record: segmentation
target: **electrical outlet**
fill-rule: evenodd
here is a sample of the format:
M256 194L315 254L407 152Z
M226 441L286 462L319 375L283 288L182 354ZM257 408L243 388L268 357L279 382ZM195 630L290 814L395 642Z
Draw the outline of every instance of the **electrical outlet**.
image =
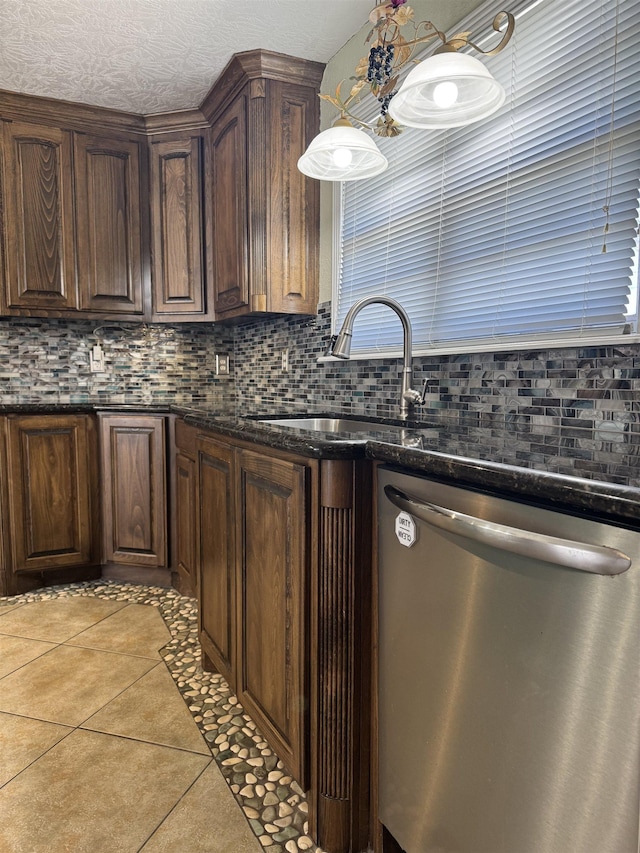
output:
M216 354L215 359L215 372L216 376L230 376L230 362L229 355L225 354Z
M90 372L93 373L99 373L105 371L104 353L99 343L90 348L89 356Z
M281 368L283 372L289 372L289 350L288 348L281 351Z

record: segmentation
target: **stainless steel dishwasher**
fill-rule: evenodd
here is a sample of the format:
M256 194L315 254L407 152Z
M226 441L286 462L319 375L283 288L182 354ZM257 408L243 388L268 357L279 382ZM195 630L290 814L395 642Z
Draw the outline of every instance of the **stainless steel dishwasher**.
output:
M640 803L640 532L382 469L379 478L379 818L407 853L638 853Z

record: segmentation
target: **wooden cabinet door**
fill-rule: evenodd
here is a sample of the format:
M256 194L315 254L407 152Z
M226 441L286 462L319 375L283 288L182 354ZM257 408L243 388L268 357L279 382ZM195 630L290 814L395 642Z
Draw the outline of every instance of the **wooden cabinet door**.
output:
M206 310L203 253L202 189L203 183L202 136L192 136L181 139L151 144L151 182L153 309L155 315L203 314Z
M103 495L104 557L109 562L156 568L167 566L166 480L165 416L117 415L101 415L100 419Z
M8 488L9 480L7 473L7 418L0 415L0 596L6 596L14 592L10 569L9 542Z
M308 470L305 466L243 450L238 453L237 536L238 586L238 637L237 693L240 700L295 778L304 786L307 766L305 751L308 704L308 693L305 666L306 657L308 548L306 540L309 527L307 516L309 504L307 493Z
M211 172L207 232L211 238L215 317L225 319L261 313L313 314L317 312L319 253L319 183L300 174L296 163L319 129L319 89L322 65L262 51L250 51L234 57L202 106L204 114L212 116ZM231 100L229 93L238 92Z
M5 204L4 221L7 280L5 298L7 308L30 308L56 310L75 309L77 304L73 215L72 147L70 133L54 128L16 122L5 122L3 131Z
M8 417L9 495L13 570L17 572L40 571L91 564L93 556L92 544L90 470L87 416L77 415L13 416Z
M216 316L249 305L248 252L248 227L249 213L247 197L247 124L248 94L244 89L222 115L213 127L211 149L212 155L211 217L212 221L214 308Z
M199 485L198 504L200 537L199 546L199 626L202 649L217 671L221 673L230 684L235 687L236 636L235 627L235 594L234 460L233 451L228 445L203 437L199 442L198 463L198 481Z
M196 557L196 461L178 450L175 460L176 490L176 540L177 568L179 572L188 582L193 590L197 590Z
M75 137L75 155L78 277L81 309L111 313L141 314L143 310L141 232L140 152L137 142L93 136L77 133Z
M273 166L270 172L267 216L269 241L267 246L268 258L268 278L266 286L266 306L270 312L313 314L317 313L319 264L319 181L304 176L297 167L298 160L318 130L319 116L319 100L315 90L305 86L269 80L268 136ZM249 156L264 169L261 151L249 150Z

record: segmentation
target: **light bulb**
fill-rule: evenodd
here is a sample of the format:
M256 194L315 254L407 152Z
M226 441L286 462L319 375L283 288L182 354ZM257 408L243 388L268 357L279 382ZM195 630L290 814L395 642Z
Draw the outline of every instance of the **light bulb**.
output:
M334 150L332 154L332 160L336 167L341 168L346 168L351 164L353 157L353 153L349 148L343 147L339 147Z
M433 102L439 107L444 109L452 107L456 102L458 98L458 87L453 81L444 81L436 85L433 90Z

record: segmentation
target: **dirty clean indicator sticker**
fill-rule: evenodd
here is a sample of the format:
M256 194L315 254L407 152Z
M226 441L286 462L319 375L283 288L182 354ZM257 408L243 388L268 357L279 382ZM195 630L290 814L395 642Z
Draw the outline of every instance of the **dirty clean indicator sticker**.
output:
M395 532L398 540L404 547L410 547L414 545L417 538L416 525L411 515L405 512L400 512L395 519Z

